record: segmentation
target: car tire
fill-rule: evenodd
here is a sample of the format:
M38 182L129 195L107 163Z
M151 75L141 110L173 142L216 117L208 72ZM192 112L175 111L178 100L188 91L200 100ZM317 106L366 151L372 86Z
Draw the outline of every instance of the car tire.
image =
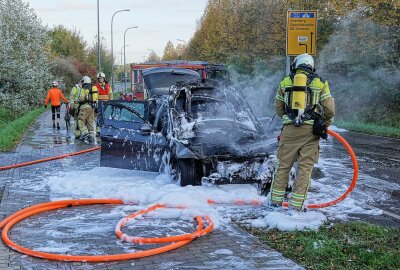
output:
M197 163L195 159L178 159L178 170L180 182L181 187L182 186L193 185L193 186L198 185L201 183L201 178L198 172Z

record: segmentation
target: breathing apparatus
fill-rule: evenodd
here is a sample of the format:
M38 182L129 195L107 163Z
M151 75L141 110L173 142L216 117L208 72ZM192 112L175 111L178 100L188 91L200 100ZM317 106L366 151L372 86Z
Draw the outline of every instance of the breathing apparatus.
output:
M294 120L294 122L295 126L299 126L303 123L305 116L304 114L306 109L307 103L307 93L309 93L309 90L307 86L307 79L308 79L306 75L302 73L297 73L294 77L292 92L291 103L291 109L293 110L297 110L297 115Z

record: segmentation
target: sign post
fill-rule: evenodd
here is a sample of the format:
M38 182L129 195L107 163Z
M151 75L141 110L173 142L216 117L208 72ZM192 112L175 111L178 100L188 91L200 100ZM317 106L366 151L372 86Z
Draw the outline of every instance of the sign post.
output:
M303 53L307 53L311 55L316 55L316 47L317 25L317 11L293 11L289 10L287 14L287 27L286 50L286 55L291 56L298 55Z

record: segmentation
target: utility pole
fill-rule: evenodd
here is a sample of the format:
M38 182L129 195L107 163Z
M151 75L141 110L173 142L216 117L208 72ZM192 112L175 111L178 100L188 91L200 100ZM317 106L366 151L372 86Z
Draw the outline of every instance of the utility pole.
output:
M98 32L98 36L97 34L98 40L98 45L97 43L98 51L98 72L101 72L101 53L100 36L100 31L99 20L100 22L99 15L99 0L97 0L97 16Z

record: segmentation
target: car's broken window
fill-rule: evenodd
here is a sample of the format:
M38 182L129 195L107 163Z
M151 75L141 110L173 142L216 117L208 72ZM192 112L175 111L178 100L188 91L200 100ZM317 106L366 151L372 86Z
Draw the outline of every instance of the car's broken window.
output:
M194 117L199 118L221 118L219 117L228 118L233 118L232 115L225 103L217 100L199 99L195 99L197 100L192 100L192 106L191 110L193 114Z
M107 106L107 107L104 113L105 119L110 120L119 121L123 121L140 123L144 123L143 119L141 118L136 114L130 110L126 108L118 106ZM142 112L144 112L144 108L142 108ZM138 105L142 105L143 107L143 104L136 104Z

